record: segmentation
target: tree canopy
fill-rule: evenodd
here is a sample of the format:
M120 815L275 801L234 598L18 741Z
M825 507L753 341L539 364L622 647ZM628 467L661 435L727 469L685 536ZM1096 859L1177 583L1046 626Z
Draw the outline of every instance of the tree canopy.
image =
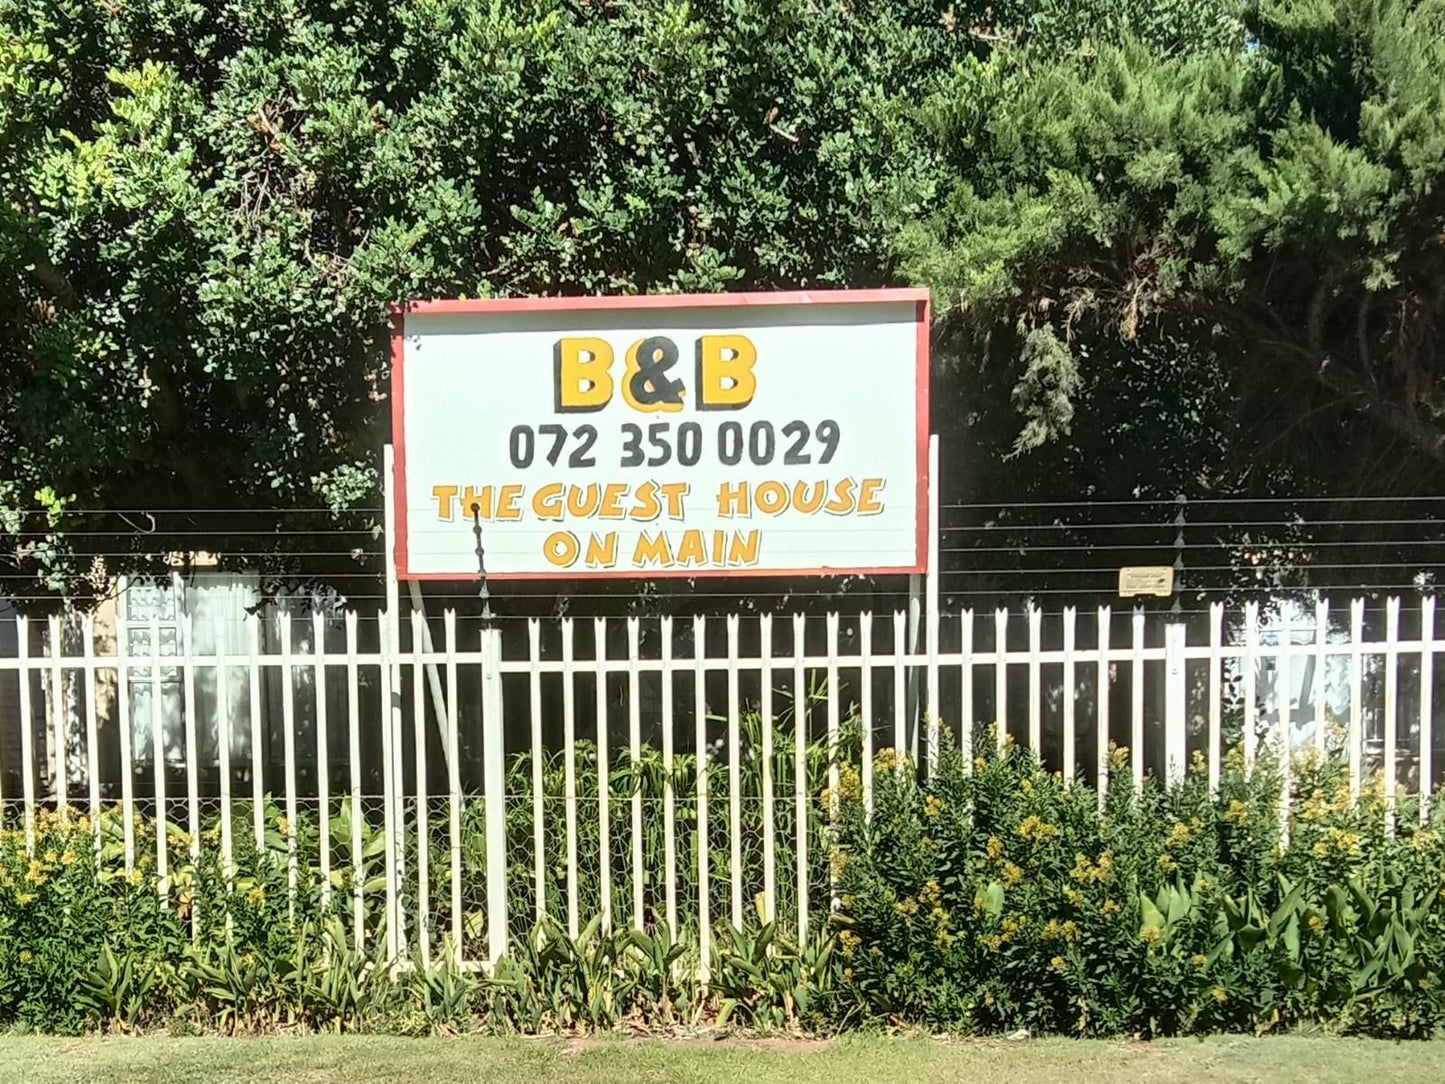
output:
M1434 379L1442 357L1437 328L1445 286L1445 3L1384 0L1268 0L1248 10L1253 47L1172 54L1129 40L1056 57L1015 49L964 63L929 105L952 181L939 207L903 228L904 273L931 283L966 353L1012 365L1014 402L1025 416L1012 448L1023 452L1069 432L1083 371L1120 359L1120 343L1174 353L1205 352L1220 360L1221 387L1248 435L1236 445L1252 462L1266 439L1278 458L1293 460L1296 480L1356 468L1350 481L1374 491L1392 480L1377 459L1384 453L1413 482L1438 477L1445 462L1445 405ZM1340 427L1348 431L1351 464L1338 463Z
M926 283L936 291L939 425L948 429L954 495L1192 491L1253 492L1282 483L1417 486L1439 480L1445 419L1433 379L1442 288L1440 178L1445 157L1445 0L1172 1L1034 0L995 4L904 0L516 0L326 0L0 0L0 528L16 539L12 563L56 590L74 590L98 553L75 509L374 508L388 410L387 303L415 296L651 292Z

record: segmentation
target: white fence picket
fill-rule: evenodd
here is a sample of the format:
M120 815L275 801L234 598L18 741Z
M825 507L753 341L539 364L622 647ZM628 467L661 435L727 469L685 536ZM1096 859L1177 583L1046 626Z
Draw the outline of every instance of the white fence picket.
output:
M546 914L546 896L545 873L546 868L544 791L543 782L543 758L544 754L542 724L540 624L538 619L530 618L527 623L529 650L530 751L532 795L534 902L536 920L540 921Z
M153 616L149 623L150 655L150 680L152 743L151 749L154 785L156 866L158 891L163 903L167 901L169 887L168 866L166 762L164 742L163 703L159 640L159 620Z
M288 913L294 918L299 879L297 757L295 738L294 682L291 617L289 613L283 613L279 622L281 655L279 677L281 688L284 771L284 806L286 823L283 831L287 853Z
M727 762L729 793L729 839L731 920L734 928L742 929L743 921L742 818L739 669L739 615L731 614L726 617L726 692Z
M316 784L317 798L318 862L322 908L329 908L331 897L331 868L329 750L327 706L327 666L324 633L323 616L320 610L314 610L312 616L313 683L315 698Z
M970 770L976 753L974 746L974 611L967 608L960 617L960 745Z
M1210 625L1208 668L1208 686L1207 759L1208 785L1211 793L1216 791L1220 783L1222 748L1222 651L1224 607L1222 603L1212 603L1209 611Z
M1422 825L1428 825L1430 820L1431 790L1433 779L1433 689L1435 598L1427 595L1421 602L1421 619L1420 678L1418 788L1420 803L1419 817Z
M1350 792L1352 801L1358 798L1361 786L1363 743L1363 673L1364 599L1352 600L1351 611L1351 638L1349 662L1350 704L1348 745Z
M127 875L132 873L136 865L135 844L134 765L129 697L130 691L128 648L126 629L122 626L118 631L116 642L117 660L117 707L122 799L122 827L125 868Z
M462 894L461 829L462 795L458 725L457 672L457 630L455 609L449 608L444 611L446 706L446 749L448 780L448 837L452 951L455 962L460 965L463 959L463 898Z
M1387 598L1385 654L1384 721L1384 751L1383 749L1386 829L1393 834L1395 824L1395 809L1397 773L1398 713L1398 666L1400 603L1399 597Z
M1076 610L1068 606L1063 612L1063 624L1062 641L1063 649L1062 694L1062 776L1065 783L1072 783L1075 775L1076 745L1075 701L1076 697L1075 673L1076 627Z
M431 959L430 948L431 933L430 866L429 788L427 764L425 689L422 616L419 608L410 610L411 628L412 662L411 670L414 794L417 865L417 939L423 967L429 967Z
M861 725L861 782L865 809L870 816L873 808L873 733L874 725L872 695L873 691L872 630L872 613L865 611L859 615L859 641L860 663L859 690L859 710Z
M608 707L606 665L606 647L607 623L605 618L597 617L593 619L595 650L595 720L598 780L598 847L600 912L603 929L610 931L613 925L612 906L612 882L610 779L610 751L608 727Z
M797 914L799 944L806 942L808 929L808 810L807 747L809 726L808 697L805 674L805 616L796 613L793 617L793 656L795 801ZM895 718L895 743L902 749L904 726L903 691L904 685L900 677L896 685L897 711ZM901 661L904 624L900 614L895 614L896 654Z
M252 816L255 847L258 852L263 852L265 845L264 807L265 803L264 776L265 753L262 738L262 712L260 686L261 665L260 658L260 617L252 613L246 619L249 655L248 662L248 704L250 735L250 771L252 786ZM384 621L384 617L378 615L378 621Z
M580 921L578 891L578 824L574 665L573 620L564 617L561 622L562 638L564 758L564 797L566 828L566 869L567 925L570 936L576 937L580 930Z
M1109 778L1110 734L1109 730L1111 609L1107 605L1099 608L1097 616L1097 665L1096 688L1096 750L1095 783L1098 805L1103 808Z
M772 614L763 614L760 618L760 635L759 658L760 684L759 720L761 747L761 787L763 838L764 918L768 923L776 920L776 850L773 775L774 729L772 694ZM869 736L870 716L864 708L865 758L871 744Z
M348 611L345 616L346 656L346 676L348 700L348 743L350 792L351 868L353 883L353 935L358 948L365 943L365 918L364 895L365 877L363 847L362 769L360 737L358 638L358 616L355 611Z
M660 621L661 655L661 718L664 776L664 852L665 912L668 929L675 937L678 929L677 867L676 848L676 798L674 777L675 751L673 620L671 616L663 616Z
M627 677L629 752L633 775L631 802L631 856L632 924L637 930L644 927L644 894L643 799L641 779L640 664L640 625L637 616L628 616L627 621L628 670Z
M65 818L68 814L68 800L67 723L67 710L64 672L62 666L63 642L60 615L52 613L48 617L48 652L50 664L48 697L52 726L51 774L52 788L60 814Z
M93 614L87 613L82 616L82 646L84 661L84 684L88 809L98 847L100 842L100 779L96 664Z
M1003 749L1007 740L1007 667L1008 663L1007 634L1008 613L1006 609L999 608L995 612L995 705L994 716L998 749Z
M1131 710L1130 757L1132 776L1135 787L1142 784L1144 775L1144 667L1145 623L1143 609L1136 608L1133 613L1132 629L1131 680Z
M710 880L710 865L708 823L708 786L707 771L708 755L705 677L705 618L699 614L693 618L694 714L694 745L697 830L697 871L699 950L704 973L710 959L711 947Z
M17 656L19 664L18 701L20 720L21 762L24 828L27 854L33 854L35 845L36 790L35 786L34 745L31 687L31 671L29 655L29 623L27 617L18 617L17 622Z
M1028 654L1028 739L1030 751L1037 755L1042 755L1042 686L1041 661L1042 613L1035 605L1028 608L1029 631Z

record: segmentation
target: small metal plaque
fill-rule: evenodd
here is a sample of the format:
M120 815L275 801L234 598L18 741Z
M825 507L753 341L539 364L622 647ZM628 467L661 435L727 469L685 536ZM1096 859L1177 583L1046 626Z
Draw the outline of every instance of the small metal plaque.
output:
M1137 566L1121 568L1119 573L1118 596L1126 598L1140 596L1169 597L1173 592L1173 568L1169 566Z

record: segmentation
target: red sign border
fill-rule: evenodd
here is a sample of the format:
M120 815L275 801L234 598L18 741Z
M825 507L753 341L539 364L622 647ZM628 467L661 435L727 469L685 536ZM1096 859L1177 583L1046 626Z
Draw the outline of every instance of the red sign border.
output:
M917 470L915 562L912 566L789 569L785 570L720 569L611 570L598 572L488 573L488 580L662 579L867 576L922 574L927 571L929 516L929 456L930 292L922 287L702 294L420 300L391 307L391 378L394 455L393 474L396 511L395 564L399 580L464 582L480 580L479 574L413 573L409 569L404 409L405 399L405 319L407 314L471 314L556 311L569 312L694 308L783 306L912 302L915 306L916 348L916 446Z

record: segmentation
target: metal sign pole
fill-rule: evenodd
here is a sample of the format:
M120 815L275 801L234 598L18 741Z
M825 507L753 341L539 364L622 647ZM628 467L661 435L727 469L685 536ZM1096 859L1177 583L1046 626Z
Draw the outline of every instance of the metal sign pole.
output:
M389 443L384 446L383 467L386 586L386 624L378 633L384 644L383 658L387 660L389 701L385 706L383 722L389 740L384 742L383 786L385 807L391 835L388 841L388 893L387 937L389 951L394 960L405 954L406 942L400 887L404 880L404 837L401 793L403 782L401 747L403 724L401 702L401 667L396 661L400 652L399 585L397 570L396 498L394 482L394 449Z
M487 837L488 963L492 967L506 951L508 914L506 892L504 726L501 669L501 633L491 606L479 509L473 506L473 524L479 579L478 595L481 601L482 697L485 815Z

